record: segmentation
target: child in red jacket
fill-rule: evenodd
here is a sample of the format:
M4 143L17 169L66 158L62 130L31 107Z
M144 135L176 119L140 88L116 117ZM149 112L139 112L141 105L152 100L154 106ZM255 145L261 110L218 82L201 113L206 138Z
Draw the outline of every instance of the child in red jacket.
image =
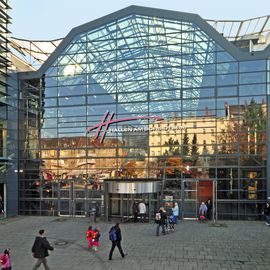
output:
M86 233L86 237L88 241L88 247L90 250L93 246L94 240L94 232L91 225L90 227L89 225L89 227Z
M5 270L11 270L11 262L10 251L9 249L5 249L3 254L0 255L0 261L2 265L2 268L0 269Z
M97 226L93 232L93 248L96 252L98 249L98 248L100 245L99 238L100 240L100 231L98 227Z

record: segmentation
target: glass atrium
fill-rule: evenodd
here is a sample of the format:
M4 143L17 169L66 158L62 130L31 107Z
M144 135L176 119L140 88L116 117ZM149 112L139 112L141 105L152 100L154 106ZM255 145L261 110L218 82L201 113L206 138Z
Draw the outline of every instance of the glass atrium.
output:
M20 177L20 213L35 215L85 215L94 205L101 216L104 210L104 180L109 179L125 180L148 179L159 179L162 183L161 204L165 204L172 198L180 204L183 218L195 217L198 204L209 199L216 200L218 219L260 219L262 206L266 199L267 133L267 84L269 80L269 59L240 61L196 23L181 19L133 14L124 16L77 33L53 59L47 66L42 76L33 75L21 80L20 87L22 94L20 120L20 143L20 167L23 171Z

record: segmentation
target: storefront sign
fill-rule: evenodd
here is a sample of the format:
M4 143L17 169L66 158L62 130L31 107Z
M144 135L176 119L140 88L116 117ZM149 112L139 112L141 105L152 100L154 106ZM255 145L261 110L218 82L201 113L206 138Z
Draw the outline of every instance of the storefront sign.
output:
M167 195L166 197L165 195L165 207L173 207L173 196L171 196Z
M100 141L100 142L104 142L103 141L107 132L112 133L119 132L123 133L124 132L147 132L152 131L150 132L157 131L173 131L185 129L184 127L180 126L175 126L169 127L171 126L157 127L133 127L115 128L109 129L110 125L115 123L132 121L136 120L145 119L152 119L158 121L164 120L162 117L158 116L141 116L126 118L114 119L113 121L114 113L115 112L108 112L103 115L101 122L91 127L87 127L87 134L91 131L96 129L96 131L94 139L98 139L101 134Z

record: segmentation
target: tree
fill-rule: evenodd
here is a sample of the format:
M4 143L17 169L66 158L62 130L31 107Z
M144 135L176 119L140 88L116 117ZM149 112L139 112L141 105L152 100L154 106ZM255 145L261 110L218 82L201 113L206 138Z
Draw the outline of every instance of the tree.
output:
M237 153L238 149L237 143L239 142L240 152L245 160L254 161L258 164L261 164L261 159L264 160L266 159L266 127L267 119L265 106L263 106L263 102L259 104L253 99L251 99L250 104L246 104L244 109L241 112L242 117L241 120L231 118L226 125L224 130L218 137L218 142L221 146L219 153L229 154L233 153Z
M243 129L246 130L248 137L248 151L246 151L250 154L257 154L261 152L264 148L261 144L265 144L266 136L266 125L267 121L266 110L264 110L262 104L257 104L257 102L252 98L249 105L246 106L243 116Z
M237 146L239 131L240 130L239 125L239 121L237 120L231 119L226 125L224 130L218 135L217 140L218 138L218 143L220 146L219 153L222 154L228 154L237 153Z
M176 139L175 141L174 139L170 137L169 140L164 143L164 145L169 147L169 149L166 149L164 153L165 156L170 156L179 155L180 153L180 145L178 140Z
M187 129L185 129L184 138L183 136L183 141L182 152L184 157L189 155L190 149L189 143L189 139L187 131Z
M253 132L256 130L265 131L266 127L266 113L263 111L262 104L257 104L257 102L252 98L251 102L250 100L250 105L246 106L246 110L245 108L243 119L244 117L243 124L243 125L249 127Z
M195 134L193 135L192 144L191 153L194 166L197 160L199 155L198 151L197 140L197 135Z
M179 156L177 157L169 157L166 161L166 169L165 171L167 175L171 175L173 177L180 177L181 173L182 168L183 170L183 164L182 160Z
M181 174L182 160L180 156L180 144L178 140L175 140L171 137L163 144L169 148L164 151L164 156L162 164L165 175L169 178L179 178Z

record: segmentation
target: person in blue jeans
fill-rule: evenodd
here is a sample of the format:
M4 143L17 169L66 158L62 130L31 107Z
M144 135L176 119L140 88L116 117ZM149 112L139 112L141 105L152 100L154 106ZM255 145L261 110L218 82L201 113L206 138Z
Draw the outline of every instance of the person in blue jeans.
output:
M179 207L177 202L174 202L172 210L173 218L174 225L175 224L179 223L178 222L179 211Z

